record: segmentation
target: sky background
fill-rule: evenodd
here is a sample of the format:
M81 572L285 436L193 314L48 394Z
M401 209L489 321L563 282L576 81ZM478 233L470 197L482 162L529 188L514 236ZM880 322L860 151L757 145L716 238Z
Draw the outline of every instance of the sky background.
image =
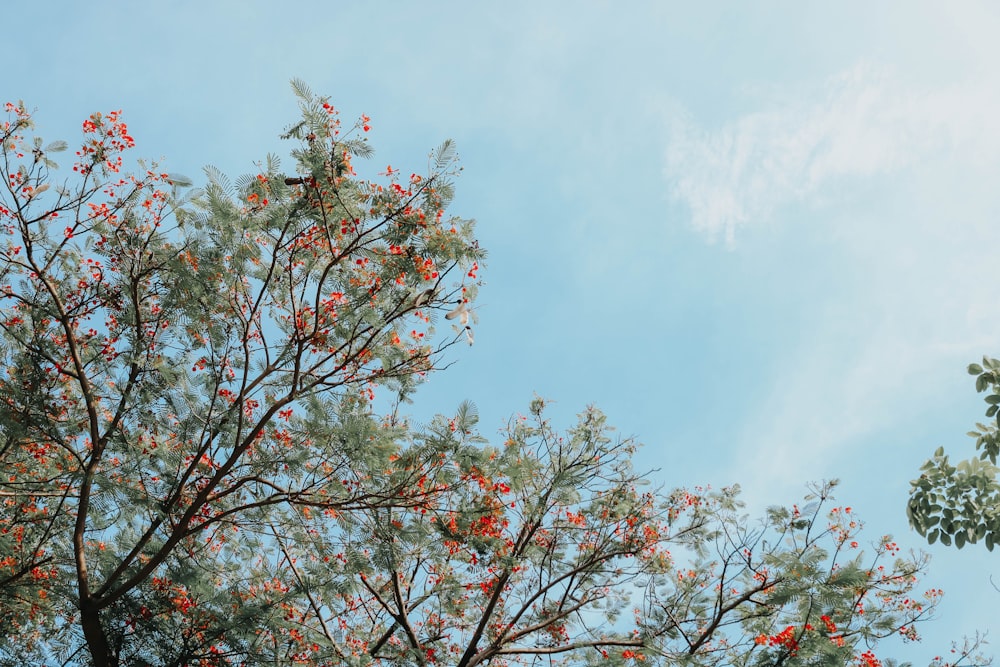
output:
M451 213L476 218L481 245L488 249L475 346L450 349L453 366L423 387L411 409L419 420L469 399L479 405L484 433L492 434L537 394L554 401L552 418L565 427L587 403L601 407L621 433L646 443L635 463L666 486L740 483L751 511L798 501L810 480L841 478L837 497L865 517L870 540L891 532L904 547L924 546L908 528L904 510L910 480L939 444L963 459L974 445L964 434L986 409L964 367L985 354L1000 356L999 264L992 253L1000 246L1000 9L992 2L756 3L630 2L376 3L219 1L154 3L49 1L5 6L3 101L25 99L46 139L78 138L80 122L91 112L122 109L141 153L199 181L206 163L236 177L270 152L288 154L278 135L297 115L288 79L299 77L341 109L346 124L363 113L372 117L375 158L358 171L370 177L390 164L406 173L426 168L426 153L448 137L456 140L464 167ZM962 551L936 547L926 584L947 590L936 621L924 627L925 642L894 652L924 664L964 634L983 629L1000 642L997 557L979 545Z

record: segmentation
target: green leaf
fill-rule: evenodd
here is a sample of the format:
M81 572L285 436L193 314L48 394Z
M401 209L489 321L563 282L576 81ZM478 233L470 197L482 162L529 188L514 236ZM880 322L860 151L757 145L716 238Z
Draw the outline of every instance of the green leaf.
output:
M435 161L434 168L435 172L440 172L449 165L456 157L455 144L453 140L447 139L439 146L435 153Z
M193 186L191 179L183 175L175 173L169 173L167 176L169 182L175 186L184 188Z
M313 94L309 86L301 79L296 77L291 79L290 82L293 92L300 100L305 101L312 100Z

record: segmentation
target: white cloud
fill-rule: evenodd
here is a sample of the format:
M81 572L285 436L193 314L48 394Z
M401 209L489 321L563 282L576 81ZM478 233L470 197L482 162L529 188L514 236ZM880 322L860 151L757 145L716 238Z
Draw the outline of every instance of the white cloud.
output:
M772 241L784 249L760 258L770 273L788 281L803 280L812 271L828 272L807 284L818 286L810 316L790 309L783 321L773 323L777 330L795 329L797 342L769 361L768 382L753 400L753 416L738 435L730 470L747 480L748 497L773 501L811 479L830 476L836 461L867 461L905 451L902 465L891 470L859 470L857 474L903 485L933 448L926 442L907 443L891 435L919 419L931 424L948 421L940 406L968 388L970 410L979 406L962 374L964 365L982 354L1000 355L1000 306L996 294L1000 269L988 250L1000 246L999 206L994 187L1000 174L1000 80L988 72L940 86L912 85L892 71L859 65L814 87L755 91L758 108L711 130L680 114L673 121L664 169L672 197L690 209L692 226L707 237L735 246L741 231L768 225L811 225L815 230L795 238L821 239L827 263L800 276L785 266L781 252L796 252L785 234L773 234ZM965 415L949 423L959 448Z
M804 200L824 200L828 189L847 180L890 175L912 165L931 160L951 162L957 156L964 162L978 164L995 160L1000 142L1000 88L995 80L982 77L937 89L910 87L890 72L859 64L817 86L794 91L770 91L775 99L764 104L765 109L749 113L717 129L705 129L682 115L672 119L664 172L673 198L689 206L693 226L713 239L721 235L732 245L739 226L764 224L783 205Z

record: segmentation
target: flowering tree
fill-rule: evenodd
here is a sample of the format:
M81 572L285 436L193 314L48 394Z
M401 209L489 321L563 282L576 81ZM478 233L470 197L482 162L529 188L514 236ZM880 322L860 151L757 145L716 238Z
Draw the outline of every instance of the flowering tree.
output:
M1000 469L996 465L1000 447L1000 413L1000 360L984 357L983 365L972 364L967 368L970 375L976 376L976 391L990 391L986 397L988 424L979 423L967 434L976 439L976 449L981 451L979 456L952 465L941 447L921 468L921 476L912 482L907 511L912 526L932 544L939 539L943 543L961 548L967 543L978 543L981 539L990 552L1000 541Z
M545 661L561 664L626 665L880 665L877 644L888 636L917 641L917 625L929 617L942 591L918 589L918 575L927 563L923 555L904 557L889 535L878 538L866 555L860 544L862 524L851 507L831 506L831 483L816 488L804 507L774 508L756 524L739 514L738 489L641 492L645 480L629 467L632 442L612 439L601 412L589 408L565 435L556 432L544 416L544 401L535 400L528 415L513 419L500 446L476 446L475 409L466 403L452 419L439 418L422 435L430 452L450 452L436 461L419 458L393 470L419 470L418 488L434 492L424 501L404 508L369 507L333 523L305 515L285 532L271 567L284 588L301 590L301 597L285 606L287 624L270 643L312 664L515 665ZM970 645L956 663L980 660Z
M455 158L448 142L432 155L427 174L404 177L388 166L379 182L358 178L352 160L369 155L367 116L345 131L329 102L295 81L303 117L283 135L295 143L293 172L285 174L274 157L233 185L212 168L201 192L150 163L130 171L124 157L135 144L119 112L93 115L83 123L84 141L65 179L54 178L55 157L67 144L32 138L32 116L23 104L8 104L0 133L0 230L0 465L0 662L18 664L177 666L270 665L456 665L551 663L747 665L841 664L877 665L876 642L892 634L912 640L939 594L914 595L923 560L900 558L890 537L880 538L865 561L858 542L860 526L850 508L829 508L829 487L819 488L810 506L772 510L760 525L741 517L735 489L643 491L644 478L629 467L633 443L612 438L599 411L591 409L564 435L552 428L538 399L494 447L477 433L473 406L415 429L393 407L381 418L372 405L378 389L398 408L451 344L470 338L479 264L484 258L468 221L446 216ZM455 326L444 337L434 334L435 316L442 311Z
M356 177L352 158L369 154L367 117L345 133L331 104L294 81L303 116L284 136L296 142L294 175L283 174L275 157L233 185L211 168L205 191L184 194L185 181L146 163L129 173L123 157L135 143L119 112L92 115L83 123L84 139L68 177L55 178L55 155L67 145L29 136L33 118L23 103L6 105L7 119L0 127L0 224L6 238L0 242L0 419L4 509L0 539L0 580L5 630L24 649L44 643L71 662L80 636L95 665L117 665L162 598L183 609L187 594L199 587L233 586L224 574L262 535L256 523L273 506L297 506L332 512L358 506L407 504L421 495L401 476L393 488L365 486L367 470L385 467L390 440L378 432L368 441L354 441L353 415L364 415L378 385L404 399L455 338L434 338L434 312L466 306L475 298L477 265L483 258L468 221L445 215L455 168L453 147L447 142L431 156L429 174L404 177L388 166L382 184ZM183 584L165 574L180 568Z
M657 577L648 585L644 621L647 632L658 637L655 644L668 664L715 665L858 665L874 667L882 663L875 653L880 640L899 635L905 642L918 640L917 624L927 619L943 591L933 588L921 591L917 586L918 576L928 562L923 554L904 555L888 534L870 543L871 551L863 551L860 533L863 524L852 507L832 504L832 483L814 487L802 506L771 507L763 520L753 523L734 512L734 504L727 494L707 499L709 537L687 542L690 556L687 564Z

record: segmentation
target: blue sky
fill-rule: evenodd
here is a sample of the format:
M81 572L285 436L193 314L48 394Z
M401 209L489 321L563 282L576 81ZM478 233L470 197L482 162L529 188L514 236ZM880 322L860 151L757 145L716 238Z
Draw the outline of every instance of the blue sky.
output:
M999 266L990 253L1000 242L1000 68L1000 9L990 2L778 3L592 2L418 3L203 1L154 4L99 1L19 3L4 9L6 63L1 97L27 101L47 138L75 138L82 118L94 110L122 109L143 155L164 157L167 169L197 178L206 163L236 177L269 153L288 149L276 136L296 114L288 79L299 76L341 108L345 120L368 113L376 152L367 174L392 166L419 172L428 150L454 137L465 166L452 212L477 219L481 244L490 251L474 347L454 351L455 364L423 387L412 410L418 417L452 410L464 398L478 404L488 434L537 394L556 401L553 415L565 425L589 402L603 408L621 432L645 442L637 467L656 468L663 484L741 484L752 509L799 499L806 481L841 477L839 497L867 518L869 538L892 532L903 546L922 546L903 516L909 480L939 444L962 456L973 448L966 432L984 408L963 368L984 354L1000 355ZM1000 595L989 586L997 560L980 547L957 552L935 548L928 584L946 588L938 620L925 628L925 644L900 653L924 663L960 636L980 628L1000 638L995 612Z

